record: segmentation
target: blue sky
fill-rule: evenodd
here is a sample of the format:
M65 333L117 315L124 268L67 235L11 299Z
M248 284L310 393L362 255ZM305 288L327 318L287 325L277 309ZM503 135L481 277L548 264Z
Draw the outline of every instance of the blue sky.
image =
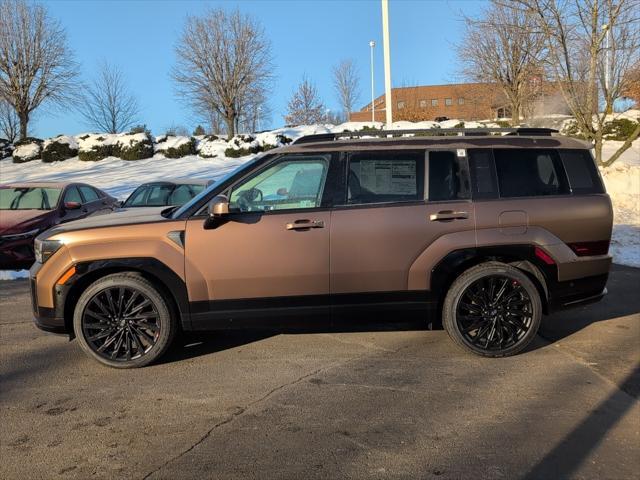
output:
M304 74L316 83L320 94L327 107L336 111L338 107L331 81L331 67L343 58L355 59L361 75L361 105L366 104L370 94L369 40L376 40L375 69L376 96L383 93L383 65L380 0L342 1L335 0L295 1L109 1L78 1L52 0L44 2L53 16L60 20L67 30L69 43L81 65L82 78L87 81L91 79L98 64L104 60L118 65L125 74L131 89L141 104L141 121L158 134L172 124L183 125L192 130L198 121L176 94L169 73L174 61L174 48L187 15L198 15L210 8L238 8L244 12L253 14L263 25L272 45L276 75L270 104L273 111L272 124L265 127L282 125L287 101ZM460 12L472 14L481 8L483 2L472 0L390 0L390 19L392 70L393 86L448 83L456 80L456 65L453 47L461 32ZM35 115L33 134L43 137L64 133L79 133L89 129L80 115L72 111L46 111Z

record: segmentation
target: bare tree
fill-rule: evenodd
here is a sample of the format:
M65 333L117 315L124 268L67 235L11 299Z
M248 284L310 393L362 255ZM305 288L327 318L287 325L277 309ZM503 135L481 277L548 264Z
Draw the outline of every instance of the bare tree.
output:
M503 91L511 109L512 123L516 126L532 101L536 93L532 80L542 72L541 59L545 44L544 36L534 28L534 15L529 11L510 8L498 1L494 0L482 12L479 19L464 17L465 25L463 40L457 47L457 53L464 77L476 82L496 83Z
M77 66L67 45L66 33L59 22L50 17L47 10L44 6L20 0L0 0L0 97L14 107L20 122L20 139L26 138L31 113L45 103L61 105L72 100L76 89L72 88L77 84Z
M86 88L81 109L82 114L90 126L106 133L119 133L127 130L138 121L139 109L137 99L129 92L123 73L115 66L104 61L99 68L97 76L90 85Z
M554 77L561 92L583 135L593 142L597 162L604 166L610 165L630 146L632 141L640 135L640 125L629 138L606 162L602 156L604 125L615 101L624 95L625 80L629 71L638 60L640 53L640 26L638 20L640 0L515 0L508 3L511 7L534 15L537 29L545 36L547 49L547 68Z
M183 33L176 47L177 62L171 74L178 86L178 93L189 102L197 113L210 118L213 111L224 119L229 139L235 134L241 109L247 102L248 97L259 92L266 92L272 78L271 48L262 28L251 16L242 14L238 10L231 12L218 9L209 11L202 17L188 17Z
M350 114L354 109L354 107L359 100L360 94L360 81L355 63L352 59L342 60L338 65L334 66L333 75L334 87L338 96L340 104L348 121L350 120Z
M293 125L308 125L324 122L326 115L325 105L320 99L315 85L305 76L304 76L296 91L292 95L288 103L287 110L287 115L285 115L285 123Z
M241 107L238 119L238 131L242 130L251 132L255 132L265 128L270 121L272 112L268 102L264 91L258 91L254 94L248 95L245 102Z
M7 139L10 143L14 143L18 136L19 130L19 120L14 108L7 101L0 99L0 137Z

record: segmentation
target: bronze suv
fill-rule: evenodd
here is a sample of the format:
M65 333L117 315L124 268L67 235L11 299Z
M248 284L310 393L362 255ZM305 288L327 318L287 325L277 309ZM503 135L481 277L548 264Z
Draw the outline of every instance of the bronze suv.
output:
M88 355L109 366L123 368L144 366L162 356L179 330L197 331L279 324L292 319L300 325L319 315L334 318L360 309L424 309L424 318L440 319L454 343L471 352L488 357L510 356L523 350L535 336L543 315L560 308L599 300L604 294L611 261L608 250L612 226L612 207L587 144L546 129L496 129L484 130L364 132L308 136L246 163L179 208L122 212L59 225L38 236L35 243L37 260L30 271L35 322L41 329L75 336Z

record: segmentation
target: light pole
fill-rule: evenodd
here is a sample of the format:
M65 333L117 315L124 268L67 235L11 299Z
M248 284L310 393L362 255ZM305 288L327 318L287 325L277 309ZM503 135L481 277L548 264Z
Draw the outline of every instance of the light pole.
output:
M375 102L374 91L374 53L375 41L371 40L369 43L370 49L370 55L371 77L371 104L372 118L372 122L375 122L375 107L374 100Z
M381 0L382 12L383 41L384 59L385 96L386 129L390 129L393 121L393 104L391 82L390 47L388 0Z

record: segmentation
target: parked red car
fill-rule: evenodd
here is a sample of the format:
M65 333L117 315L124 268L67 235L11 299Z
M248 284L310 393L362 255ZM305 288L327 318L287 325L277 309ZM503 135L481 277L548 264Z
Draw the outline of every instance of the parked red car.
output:
M20 183L14 184L0 185L0 269L27 269L35 262L33 246L34 238L43 231L57 224L86 217L94 214L111 212L117 205L117 200L101 190L83 183Z

